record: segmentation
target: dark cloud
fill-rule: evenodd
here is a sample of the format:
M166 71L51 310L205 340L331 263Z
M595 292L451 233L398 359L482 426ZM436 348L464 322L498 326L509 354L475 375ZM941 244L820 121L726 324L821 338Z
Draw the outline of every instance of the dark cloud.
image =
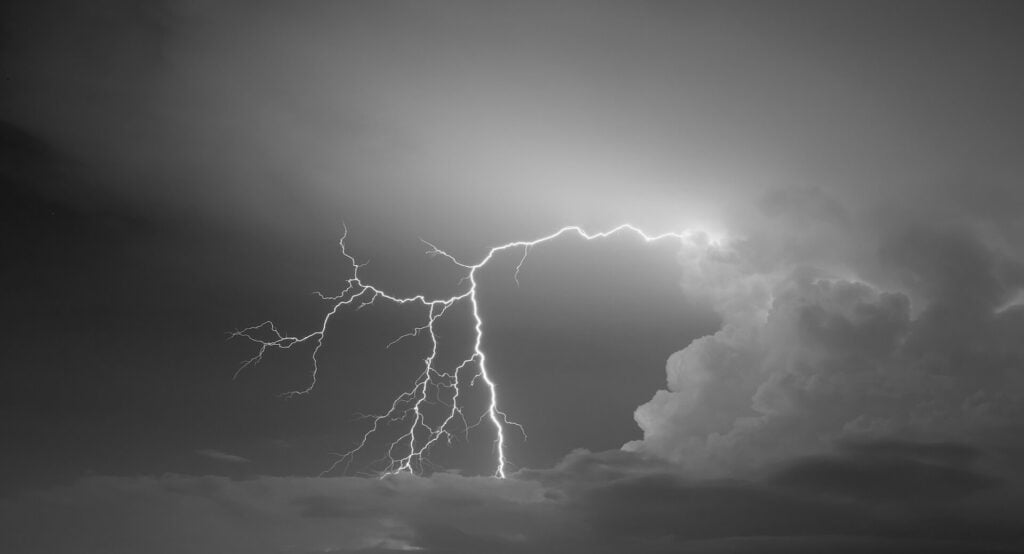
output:
M614 538L656 543L661 540L680 541L771 535L854 535L867 533L874 522L863 514L839 504L834 505L766 489L749 482L739 481L708 481L688 482L673 476L653 475L597 487L576 500L597 532Z
M8 547L24 553L61 551L77 546L80 552L254 552L383 552L414 548L427 552L709 552L811 551L835 548L842 552L873 552L880 548L900 552L1010 552L1024 540L1013 514L1024 502L1018 490L993 487L995 479L969 467L978 453L959 445L887 442L842 447L833 456L799 459L762 480L694 479L669 466L620 452L575 453L554 469L523 472L506 481L441 474L428 478L396 475L382 480L359 478L259 478L248 480L170 475L158 478L89 477L74 484L1 501L0 518L15 533L5 534ZM94 542L102 536L117 536L116 542Z
M303 517L322 518L350 518L367 517L384 514L376 513L368 507L356 503L351 499L340 497L332 497L320 495L295 498L292 503L300 508L300 513Z
M788 467L775 476L775 481L787 487L823 495L833 495L880 503L932 504L946 500L957 500L999 485L999 480L976 472L969 464L980 454L967 446L951 444L910 444L887 441L875 443L865 443L845 449L844 454L802 460Z

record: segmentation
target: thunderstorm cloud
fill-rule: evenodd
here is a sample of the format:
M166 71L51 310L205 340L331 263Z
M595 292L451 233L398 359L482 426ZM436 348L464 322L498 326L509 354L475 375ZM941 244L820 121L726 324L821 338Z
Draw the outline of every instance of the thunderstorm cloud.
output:
M105 0L96 3L36 2L1 9L0 175L9 194L2 208L6 321L0 385L0 551L23 553L709 553L1021 552L1024 540L1024 186L1020 8L1010 3L571 3L388 2L304 3ZM480 386L465 388L467 428L432 450L421 474L375 475L376 450L328 475L319 475L365 431L365 415L386 406L408 384L424 355L422 336L384 347L422 322L410 309L386 305L345 311L327 327L316 390L293 399L278 394L309 385L309 344L274 353L232 379L239 362L254 354L224 332L274 317L281 329L303 334L324 320L324 304L309 291L332 292L352 274L336 248L343 221L362 277L403 294L450 295L463 273L421 250L420 236L471 262L502 242L535 239L568 224L597 232L627 221L653 233L694 231L695 240L645 244L634 237L559 240L535 249L517 274L518 255L498 258L479 275L486 349L503 407L528 433L509 437L507 479L493 479L494 437L480 424ZM446 364L468 346L465 311L456 308L439 329Z

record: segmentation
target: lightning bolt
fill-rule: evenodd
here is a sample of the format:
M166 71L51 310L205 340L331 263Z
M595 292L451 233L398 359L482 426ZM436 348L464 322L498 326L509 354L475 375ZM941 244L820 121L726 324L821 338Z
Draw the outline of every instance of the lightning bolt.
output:
M423 361L423 368L410 388L395 397L388 410L377 414L357 414L369 422L367 429L351 450L337 454L336 460L320 475L326 475L341 466L347 469L352 460L385 425L404 422L404 433L386 445L384 456L379 461L384 463L382 474L422 472L430 449L442 441L451 444L454 432L460 429L468 435L470 429L486 422L494 428L495 477L506 477L506 434L512 427L526 437L525 430L506 415L499 407L497 385L488 372L487 357L482 347L484 320L479 310L477 272L499 255L510 251L522 251L514 275L517 285L520 272L532 248L567 235L575 235L589 241L627 232L635 234L648 243L673 238L682 241L712 241L706 231L671 232L651 235L630 224L623 224L606 231L590 233L578 226L568 226L534 240L509 242L490 248L484 257L474 264L465 263L425 240L428 255L442 257L466 272L460 283L466 286L460 293L444 298L429 298L424 295L397 296L365 281L359 275L363 266L348 251L346 245L348 230L346 226L339 241L341 252L351 265L352 273L341 293L331 296L316 292L317 296L332 305L317 329L303 336L284 335L271 320L230 333L231 337L244 338L258 346L255 355L243 362L234 374L236 378L245 369L259 363L269 349L287 350L301 344L312 343L310 380L306 387L282 393L289 398L308 394L315 389L320 368L318 356L332 318L344 308L361 309L378 302L419 305L427 309L423 323L389 343L389 347L400 341L425 334L430 340L430 353ZM439 344L435 326L454 305L467 302L473 318L473 348L470 354L448 372L435 367ZM469 385L481 380L486 387L490 403L472 426L467 421L460 403L462 376L471 367L474 371ZM446 406L439 421L429 421L424 411L432 396ZM447 391L448 399L442 400L441 391Z

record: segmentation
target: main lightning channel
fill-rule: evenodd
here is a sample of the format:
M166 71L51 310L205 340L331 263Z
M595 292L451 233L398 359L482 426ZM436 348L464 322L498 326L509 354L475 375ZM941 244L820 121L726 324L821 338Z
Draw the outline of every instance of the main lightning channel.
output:
M320 368L318 356L332 318L342 309L353 306L358 310L380 301L419 305L427 309L425 319L420 325L389 343L388 347L402 340L426 333L430 342L430 352L423 362L423 368L409 389L396 396L387 411L376 414L358 414L369 422L367 429L352 449L338 455L322 476L342 467L347 469L353 459L383 427L397 422L404 423L402 435L386 445L384 456L379 461L385 463L381 474L420 473L428 463L427 456L431 448L441 441L452 444L457 423L465 433L486 421L495 429L495 477L506 477L506 432L511 426L526 436L523 427L511 420L499 407L497 385L488 372L486 355L483 349L484 320L479 311L477 272L502 252L523 249L514 274L517 284L520 271L533 247L572 234L589 241L625 232L634 233L648 243L673 238L683 242L709 238L704 231L692 231L649 234L632 224L623 224L609 230L591 233L578 226L566 226L550 234L528 241L515 241L491 247L483 258L475 264L464 263L449 253L425 241L428 255L443 257L467 273L459 282L468 284L464 290L452 296L441 298L429 298L425 295L403 296L395 295L362 280L359 273L366 263L359 263L348 251L346 244L348 230L346 226L339 241L341 252L352 266L352 274L339 294L329 296L316 292L317 297L332 304L317 329L303 336L283 334L274 322L268 321L230 333L231 337L244 338L258 346L255 355L243 362L234 374L236 378L242 371L260 362L268 351L274 349L287 350L301 344L312 344L310 379L306 387L282 393L289 398L308 394L315 389ZM435 325L455 304L468 303L473 319L473 351L450 371L442 371L435 366L439 345ZM472 425L467 422L460 403L460 387L465 383L459 376L471 367L476 367L470 386L479 379L488 388L488 407ZM439 422L428 421L424 411L432 396L445 407ZM441 399L442 391L448 394L448 400Z

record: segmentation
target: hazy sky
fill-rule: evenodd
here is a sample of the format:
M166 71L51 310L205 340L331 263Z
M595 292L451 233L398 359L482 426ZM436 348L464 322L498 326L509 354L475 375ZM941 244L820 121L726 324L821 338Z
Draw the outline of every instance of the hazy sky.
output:
M2 207L4 330L0 355L0 550L15 552L790 552L1009 552L1024 549L1019 517L1024 507L1024 151L1023 11L1014 2L250 2L101 0L94 2L24 2L0 7L0 170L7 195ZM232 381L236 367L255 352L227 332L270 319L296 335L318 327L327 307L310 293L339 291L352 273L337 245L344 224L365 279L400 294L450 295L460 290L458 269L425 255L421 237L473 263L495 244L541 236L568 224L599 231L626 221L654 233L700 228L721 239L714 244L645 243L627 235L593 243L567 237L535 249L514 283L515 255L494 260L478 283L488 357L504 408L530 435L509 440L510 479L493 480L492 438L483 427L433 456L442 471L375 479L371 453L346 475L316 476L366 430L357 413L379 410L414 379L428 344L415 339L386 350L389 341L421 323L422 312L382 305L338 314L323 345L318 387L299 399L276 395L307 384L310 348L273 353ZM468 313L454 313L441 332L447 349L467 348ZM480 411L479 387L467 405Z

